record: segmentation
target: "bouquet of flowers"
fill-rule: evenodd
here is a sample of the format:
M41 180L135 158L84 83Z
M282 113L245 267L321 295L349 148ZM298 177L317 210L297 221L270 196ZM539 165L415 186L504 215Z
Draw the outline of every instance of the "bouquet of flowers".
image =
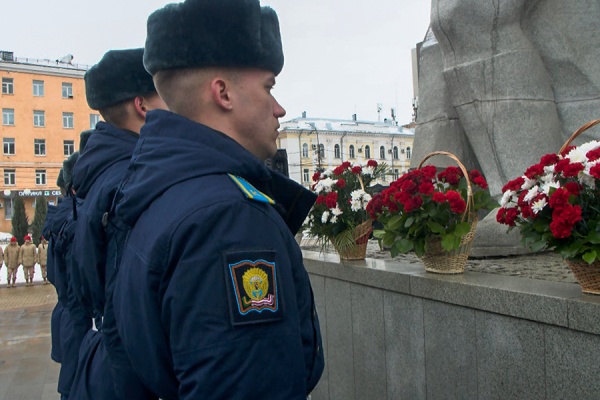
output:
M383 224L383 230L374 230L374 236L383 241L384 246L390 247L392 256L413 251L420 257L424 256L433 239L440 240L442 249L447 252L458 249L466 234L473 231L477 219L476 212L481 209L492 209L493 205L486 180L477 169L468 173L469 183L464 175L468 172L463 168L451 166L438 173L436 166L427 165L406 173L380 194L375 195L366 208L372 218ZM442 154L455 157L449 153L437 152L431 155Z
M589 264L600 258L600 141L593 141L577 146L568 146L558 154L545 154L538 163L529 167L522 176L508 182L502 189L503 195L500 208L497 214L497 221L512 228L518 226L525 245L534 251L548 249L560 254L563 258L583 260Z
M345 162L333 170L327 170L323 172L316 172L313 177L314 184L312 188L318 196L315 204L309 214L305 225L310 235L316 237L323 247L331 240L338 251L355 247L357 243L352 232L360 225L366 221L371 221L366 211L366 206L372 198L369 189L371 182L384 175L387 169L386 164L379 164L374 160L370 160L364 165L353 165L349 162ZM371 231L369 226L366 240Z

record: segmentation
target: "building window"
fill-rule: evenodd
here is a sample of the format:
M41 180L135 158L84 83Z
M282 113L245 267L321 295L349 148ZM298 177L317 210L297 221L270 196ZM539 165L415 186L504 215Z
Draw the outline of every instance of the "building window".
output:
M309 169L303 169L303 182L309 182Z
M371 157L370 146L366 145L365 148L365 157L366 159L370 159Z
M302 146L302 157L304 158L308 158L308 144L304 143Z
M65 156L69 156L74 153L74 140L64 140L64 154Z
M46 170L36 170L36 185L46 185Z
M12 218L12 211L13 209L12 198L5 198L4 201L4 205L5 219L7 220L11 220Z
M37 156L45 156L46 154L46 140L44 139L34 139L34 154Z
M385 148L386 147L382 146L380 148L380 159L385 159Z
M349 148L349 158L354 159L355 157L355 150L354 145L350 145Z
M2 94L14 94L14 82L13 78L4 78L3 76L2 81Z
M408 147L406 149L406 158L409 159L411 158L411 149L412 148Z
M74 118L73 113L67 112L63 112L63 128L70 128L70 129L74 128Z
M400 179L399 178L399 171L398 169L394 169L394 180Z
M40 111L34 110L34 114L33 116L34 122L34 126L37 127L44 127L45 125L45 111Z
M340 153L340 145L336 144L334 147L334 157L338 159L341 158Z
M44 95L44 81L40 80L33 80L33 96L39 97L43 97Z
M16 170L12 169L4 169L4 182L5 186L14 186L16 183Z
M396 146L394 146L393 151L393 157L394 159L398 159L399 157L398 151L398 147Z
M3 125L14 125L14 109L3 108L2 111L2 115Z
M100 119L100 115L98 114L90 114L90 129L95 129L96 125L99 121Z
M325 158L325 149L323 144L319 144L319 159L321 160Z
M62 84L62 98L67 98L72 99L73 97L73 92L72 83L68 83L64 82Z
M6 155L15 155L15 139L13 138L3 138L3 154Z

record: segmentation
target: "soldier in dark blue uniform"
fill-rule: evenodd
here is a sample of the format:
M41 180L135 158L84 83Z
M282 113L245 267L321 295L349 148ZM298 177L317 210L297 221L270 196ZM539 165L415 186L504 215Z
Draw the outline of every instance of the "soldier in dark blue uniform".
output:
M80 294L83 303L88 305L88 312L94 316L96 329L88 332L82 345L78 371L71 393L79 400L94 399L114 400L118 399L129 400L153 398L132 370L127 355L120 344L112 312L112 289L114 281L114 268L106 266L107 239L103 220L104 214L108 212L118 185L123 177L145 120L146 112L153 109L166 107L156 92L152 78L143 67L143 49L113 50L106 53L100 62L89 69L85 76L86 96L90 108L99 111L105 121L98 123L75 167L73 182L77 198L85 201L78 211L78 216L73 255L81 279Z
M58 383L58 391L64 400L69 398L77 367L79 351L84 336L91 326L91 316L85 310L75 294L75 290L78 280L72 265L72 245L75 227L75 217L77 204L72 191L72 169L77 160L79 153L75 151L63 164L63 175L65 187L66 197L58 206L51 226L52 234L49 249L49 256L51 264L51 279L56 288L59 301L63 309L60 321L59 332L53 332L60 334L61 366Z
M279 121L286 113L270 93L284 62L277 14L271 8L260 6L258 0L191 0L169 5L149 16L144 66L153 76L159 93L171 111L150 111L116 202L115 222L130 229L119 266L114 298L117 326L135 369L154 392L163 399L305 399L318 382L324 365L319 324L309 280L294 234L315 199L305 189L266 168L263 161L276 153ZM288 195L275 188L277 182L289 186Z

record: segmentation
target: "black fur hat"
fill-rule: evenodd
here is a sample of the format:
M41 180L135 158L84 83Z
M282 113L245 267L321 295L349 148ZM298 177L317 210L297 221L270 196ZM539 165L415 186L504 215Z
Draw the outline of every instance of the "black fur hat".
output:
M56 183L59 188L63 189L67 188L66 187L64 179L63 169L61 167Z
M72 176L73 178L72 172L75 165L77 161L79 156L79 152L78 151L71 154L67 159L63 161L63 167L62 169L63 173L63 177L67 190L71 186L72 182Z
M85 130L80 133L79 151L81 154L85 148L86 144L94 130Z
M138 49L116 50L108 51L98 63L90 68L84 76L88 106L96 111L156 90L152 78L144 68L143 63L143 48Z
M225 67L246 67L264 69L277 75L282 71L284 60L278 17L273 9L260 6L259 0L187 0L182 3L168 5L150 15L147 25L147 36L144 55L144 64L150 75L162 70L181 68Z

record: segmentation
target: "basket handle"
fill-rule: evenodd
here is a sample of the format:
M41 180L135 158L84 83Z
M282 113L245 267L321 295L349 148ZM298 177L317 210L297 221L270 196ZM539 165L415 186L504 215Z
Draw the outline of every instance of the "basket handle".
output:
M560 154L570 145L572 141L576 138L582 133L588 129L600 123L600 119L596 119L588 122L576 130L560 149L558 153L559 154Z
M443 155L448 157L454 160L462 171L467 183L467 206L463 214L462 218L463 222L465 218L474 207L474 203L472 187L469 176L468 172L457 156L451 153L444 151L434 151L425 156L421 161L418 166L419 170L426 161L434 156L439 155Z

